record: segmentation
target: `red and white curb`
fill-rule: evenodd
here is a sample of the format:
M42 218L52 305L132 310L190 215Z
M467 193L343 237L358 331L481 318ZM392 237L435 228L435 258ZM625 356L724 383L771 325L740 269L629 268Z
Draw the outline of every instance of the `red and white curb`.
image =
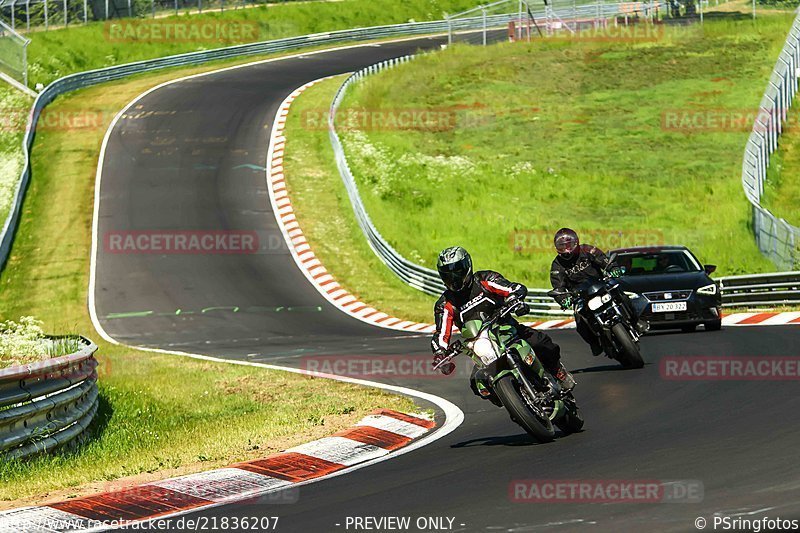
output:
M800 312L745 312L741 313L733 313L729 315L723 315L723 325L730 326L762 326L785 325L800 325Z
M722 322L724 326L765 326L788 325L800 325L800 312L773 312L748 312L732 313L728 315L723 314ZM538 329L568 329L576 327L574 319L568 319L566 320L552 320L544 322L533 322L527 324Z
M115 491L104 502L101 495L48 505L22 508L0 513L0 532L68 531L75 530L103 531L120 525L99 523L91 517L105 515L125 519L126 514L140 521L177 516L202 508L214 507L253 497L275 494L279 499L288 489L353 472L416 450L448 435L460 426L465 416L455 404L436 395L404 387L346 376L329 374L251 361L244 361L149 347L134 347L143 351L180 356L221 364L253 367L292 373L376 388L431 403L445 415L441 425L417 416L382 411L365 418L355 427L325 442L332 446L348 443L351 454L328 452L328 458L341 457L342 463L315 456L321 448L309 444L263 459L201 474ZM242 65L197 74L166 82L143 92L115 116L107 130L102 144L96 176L89 289L89 311L92 322L103 339L115 345L123 345L106 332L98 318L95 296L99 239L100 194L106 150L115 125L126 112L148 94L174 83L242 67ZM56 527L60 518L80 521L71 523L59 522L69 527ZM256 62L261 63L288 59L296 55ZM204 492L190 493L196 487L210 487ZM272 142L268 160L272 160Z
M307 89L329 78L323 78L306 84L291 93L281 104L274 124L270 141L267 164L267 182L271 203L279 225L293 257L299 268L324 298L342 311L355 318L372 325L395 330L418 332L434 332L434 324L413 322L394 317L379 311L365 303L339 285L333 276L326 270L309 245L297 220L286 187L284 172L284 153L287 140L284 134L289 110L295 99Z
M357 319L372 325L395 330L428 333L434 332L436 326L431 323L420 323L404 320L379 311L360 300L340 285L313 252L297 220L286 186L284 170L284 157L287 140L285 136L286 123L292 103L307 89L331 77L327 77L307 83L290 94L281 104L272 130L267 163L267 182L270 199L279 226L295 261L302 272L323 297L340 310ZM575 328L574 319L559 318L540 322L527 323L539 329Z
M28 507L0 512L0 532L30 533L105 530L159 518L172 517L205 508L239 502L254 503L263 498L273 503L290 503L297 500L298 493L285 491L308 481L320 478L390 454L428 433L435 427L435 422L422 415L411 415L389 410L380 410L363 418L357 425L334 435L304 444L265 458L236 464L229 467L155 482L106 493L35 507Z

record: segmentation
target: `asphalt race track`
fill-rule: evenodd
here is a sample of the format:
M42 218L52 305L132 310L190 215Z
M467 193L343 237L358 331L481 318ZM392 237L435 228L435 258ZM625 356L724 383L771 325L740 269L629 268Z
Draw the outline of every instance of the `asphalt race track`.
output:
M451 378L377 377L373 378L441 395L460 406L466 421L456 431L419 450L354 472L301 487L294 503L254 502L201 511L193 516L280 516L277 532L346 532L347 517L377 516L442 517L454 518L453 531L534 531L547 530L640 531L658 530L695 531L694 519L721 513L730 516L800 518L800 469L798 465L800 397L796 381L670 381L661 378L659 360L672 356L796 356L800 327L731 327L714 333L649 335L641 344L647 367L626 372L604 359L593 359L574 331L553 332L580 384L575 392L587 422L584 431L545 445L534 444L501 410L471 395L463 369ZM385 59L440 45L440 41L425 38L406 42L358 47L239 68L170 84L147 95L130 109L111 132L102 169L96 295L97 313L104 329L122 343L302 367L310 357L325 355L357 358L428 355L428 337L378 329L346 316L324 300L302 275L284 246L249 255L157 255L112 252L104 241L116 232L245 230L276 238L280 236L268 198L264 170L271 125L279 103L293 90L312 79L350 71ZM696 480L705 487L701 503L536 503L511 501L508 488L518 479ZM490 267L485 258L476 258L477 267Z

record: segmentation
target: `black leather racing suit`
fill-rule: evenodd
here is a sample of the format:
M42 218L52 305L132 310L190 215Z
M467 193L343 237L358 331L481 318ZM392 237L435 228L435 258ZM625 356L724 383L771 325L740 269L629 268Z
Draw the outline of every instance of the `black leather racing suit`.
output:
M550 279L553 289L562 289L573 290L582 283L591 279L599 279L603 277L603 271L612 266L610 261L603 251L591 245L580 245L579 251L574 257L562 258L560 254L555 258L551 266ZM579 334L589 345L594 347L599 346L600 340L592 331L587 322L587 318L581 314L576 313L576 327ZM557 298L559 305L567 297Z
M510 282L498 273L486 270L475 272L471 283L459 292L446 290L435 304L434 311L436 328L431 343L433 354L441 353L448 348L454 327L462 328L464 323L476 318L486 318L492 314L510 298L523 299L527 294L527 288L522 284ZM507 316L502 323L513 325L518 329L520 336L528 342L547 371L554 375L560 367L560 348L548 335L520 323L511 316ZM474 366L470 380L470 385L474 393L479 396L476 379L479 370Z

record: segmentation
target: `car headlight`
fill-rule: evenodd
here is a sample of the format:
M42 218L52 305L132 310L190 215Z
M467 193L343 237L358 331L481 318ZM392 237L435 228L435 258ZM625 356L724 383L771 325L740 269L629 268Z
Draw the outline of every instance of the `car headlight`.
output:
M593 311L598 309L605 303L611 300L611 294L603 294L605 295L593 297L588 303L588 307Z
M715 295L717 292L717 285L712 283L712 284L700 288L695 291L699 294L710 295Z
M624 291L628 298L634 300L632 299L637 299L641 296L637 293L625 291Z

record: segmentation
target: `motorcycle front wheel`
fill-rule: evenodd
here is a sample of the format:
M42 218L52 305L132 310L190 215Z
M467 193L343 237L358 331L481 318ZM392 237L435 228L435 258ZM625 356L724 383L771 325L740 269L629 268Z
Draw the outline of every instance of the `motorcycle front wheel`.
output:
M613 326L611 331L615 338L619 346L618 355L618 359L624 368L643 368L644 364L638 345L633 340L630 334L626 328L622 323L618 323Z
M560 419L555 422L556 426L564 433L573 433L579 431L583 428L584 422L581 412L574 399L571 396L564 399L566 410L565 414Z
M495 391L513 419L520 425L536 440L541 443L553 441L555 430L551 421L545 412L526 400L527 392L514 376L510 374L499 379L493 386Z

